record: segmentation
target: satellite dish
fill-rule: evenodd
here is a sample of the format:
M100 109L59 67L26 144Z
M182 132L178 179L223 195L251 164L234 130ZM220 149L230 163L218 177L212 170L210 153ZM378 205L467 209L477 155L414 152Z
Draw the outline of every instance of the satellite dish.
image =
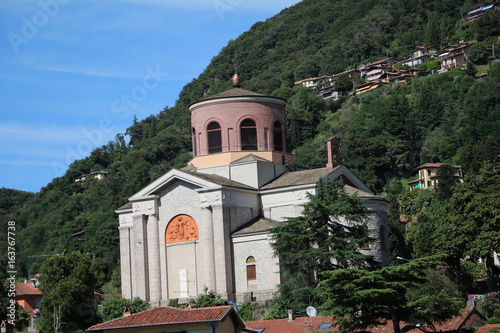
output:
M306 312L309 317L314 317L318 314L317 313L316 309L312 306L308 306L306 309Z

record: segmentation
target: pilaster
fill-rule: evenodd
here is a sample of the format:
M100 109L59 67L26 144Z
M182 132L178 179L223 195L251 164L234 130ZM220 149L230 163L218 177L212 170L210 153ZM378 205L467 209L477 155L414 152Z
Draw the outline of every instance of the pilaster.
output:
M149 277L149 297L150 303L154 306L159 305L160 300L162 299L161 284L160 254L159 239L159 232L158 219L156 215L148 215L147 218L147 250L148 254L147 259L148 259Z
M135 290L134 297L140 297L141 299L149 301L149 282L148 253L146 225L145 215L133 215L134 244L135 253L134 260L135 264L134 273L136 282L134 286Z
M130 231L130 227L119 227L120 241L120 257L121 279L121 283L122 297L127 298L132 298L132 275L133 271L131 266L132 258L131 246Z

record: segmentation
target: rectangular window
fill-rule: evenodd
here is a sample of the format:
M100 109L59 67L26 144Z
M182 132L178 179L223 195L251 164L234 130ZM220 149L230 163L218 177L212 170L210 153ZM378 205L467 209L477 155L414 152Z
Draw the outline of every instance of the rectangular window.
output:
M247 265L247 280L255 280L256 278L256 265Z

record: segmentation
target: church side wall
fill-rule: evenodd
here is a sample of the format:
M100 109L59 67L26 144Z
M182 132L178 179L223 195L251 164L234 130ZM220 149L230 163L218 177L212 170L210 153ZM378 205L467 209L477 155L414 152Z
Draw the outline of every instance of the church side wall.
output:
M262 234L233 237L235 282L236 288L236 302L241 303L251 301L262 301L270 299L280 283L279 264L278 258L274 257L269 234ZM254 282L247 279L247 259L250 257L255 258L255 266L256 278Z

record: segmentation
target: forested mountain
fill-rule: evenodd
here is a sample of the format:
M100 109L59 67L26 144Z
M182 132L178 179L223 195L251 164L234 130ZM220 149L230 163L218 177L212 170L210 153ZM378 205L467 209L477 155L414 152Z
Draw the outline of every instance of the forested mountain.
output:
M389 56L405 59L417 45L434 45L439 48L466 39L484 47L496 43L495 49L499 50L500 11L465 25L462 15L475 1L438 0L430 1L388 0L304 0L298 4L265 21L254 24L250 30L228 43L199 76L183 88L175 107L151 111L152 115L140 121L135 119L125 134L117 134L115 140L94 150L88 157L72 163L64 176L55 179L34 196L26 195L10 217L16 221L19 270L26 277L36 274L46 255L75 251L92 253L104 273L100 286L117 277L119 250L117 220L114 210L127 202L127 198L144 186L170 169L182 167L190 160L191 138L188 105L204 97L231 88L230 78L236 65L244 89L277 96L287 99L289 147L296 153L298 163L304 167L324 166L326 158L325 140L333 135L341 137L343 162L375 191L383 191L390 180L410 177L418 165L425 162L445 162L463 165L465 172L475 173L483 161L492 160L498 153L500 118L500 65L483 66L489 73L485 78L479 78L459 69L443 74L417 79L404 87L390 86L360 95L344 97L334 102L327 102L319 98L316 91L293 86L294 81L313 76L334 74ZM77 176L104 169L109 175L103 180L88 179L81 183L74 183Z

